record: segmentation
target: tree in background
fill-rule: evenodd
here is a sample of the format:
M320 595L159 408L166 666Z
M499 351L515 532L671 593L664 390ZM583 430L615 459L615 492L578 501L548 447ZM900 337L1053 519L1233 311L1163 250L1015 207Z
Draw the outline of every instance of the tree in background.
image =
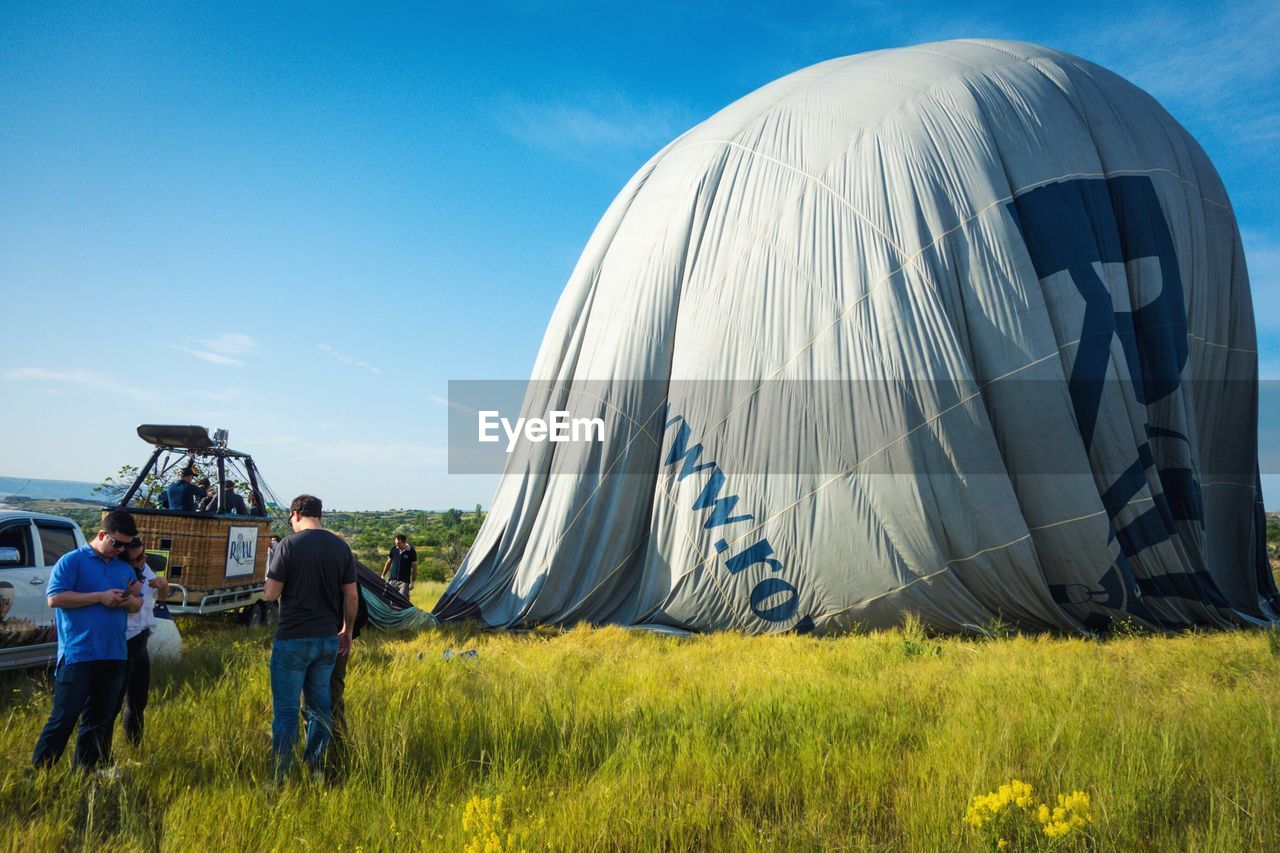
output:
M341 534L362 562L375 570L380 568L397 532L404 533L419 551L420 579L447 583L457 571L483 523L484 514L462 513L455 509L445 512L415 510L359 512L329 511L325 512L325 526ZM101 516L101 505L93 501L56 501L11 497L6 499L18 508L69 516L86 531L95 532ZM96 489L104 504L116 503L136 478L138 469L133 466L124 466ZM140 506L154 505L143 502L158 495L165 483L163 478L150 476L133 505ZM285 537L292 532L278 514L271 517L272 533Z
M447 572L446 580L452 578L465 557L470 545L474 540L474 532L468 537L465 545L462 533L454 529L447 534L443 543L436 549L440 559L444 564Z
M124 496L137 478L140 469L133 465L124 465L115 473L109 476L92 490L95 495L101 495L105 503L118 503ZM166 484L153 469L147 476L133 499L132 505L140 507L158 507L158 497Z

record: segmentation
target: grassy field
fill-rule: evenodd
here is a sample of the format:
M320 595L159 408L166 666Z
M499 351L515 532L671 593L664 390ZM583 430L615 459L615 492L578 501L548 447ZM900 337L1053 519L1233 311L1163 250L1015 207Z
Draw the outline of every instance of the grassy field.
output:
M459 627L402 637L369 632L359 645L349 673L348 703L353 729L349 770L341 784L292 783L277 791L267 787L270 715L267 630L186 621L184 663L158 671L143 748L116 745L123 778L112 782L58 771L33 777L25 767L49 708L49 683L40 674L0 675L0 710L5 732L0 779L0 849L462 850L846 849L917 850L992 849L1003 833L1024 849L1172 850L1265 850L1280 847L1280 635L1263 631L1088 640L1023 637L984 641L936 640L912 630L832 639L719 635L682 639L614 629L525 634L482 634ZM1022 829L975 829L962 821L972 799L1016 778L1032 786L1036 803L1078 790L1089 794L1091 823L1060 841L1049 840L1030 816ZM414 594L425 605L441 587L423 587ZM445 650L477 650L477 656L445 658Z

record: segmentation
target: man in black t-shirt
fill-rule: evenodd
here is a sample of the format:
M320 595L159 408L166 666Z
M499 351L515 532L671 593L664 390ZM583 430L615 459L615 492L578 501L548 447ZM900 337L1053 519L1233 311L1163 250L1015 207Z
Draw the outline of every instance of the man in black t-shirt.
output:
M405 536L403 534L395 536L395 544L389 553L382 572L382 577L386 579L390 571L390 585L399 590L404 597L408 600L411 587L416 583L417 567L417 558L416 549L409 545Z
M276 781L282 781L292 765L297 741L300 697L304 692L309 710L304 758L312 771L320 771L331 736L330 680L337 656L350 650L358 603L354 556L344 541L321 525L322 504L319 498L302 494L291 503L290 522L295 534L279 542L267 574L265 593L267 600L280 602L279 621L271 656L270 674L273 702L272 743Z
M347 734L345 707L345 688L347 667L351 656L351 651L338 654L330 679L331 724L332 738L326 757L326 769L334 780L339 777L344 769ZM369 620L368 611L363 591L358 589L358 608L352 634L352 646ZM309 710L304 704L303 711L303 721L309 721Z

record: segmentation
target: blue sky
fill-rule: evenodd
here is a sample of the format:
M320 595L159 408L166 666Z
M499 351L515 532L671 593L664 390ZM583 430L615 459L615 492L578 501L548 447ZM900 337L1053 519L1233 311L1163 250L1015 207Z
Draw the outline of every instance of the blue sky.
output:
M0 475L94 480L146 454L132 427L143 421L230 427L233 445L253 452L271 485L283 496L310 490L340 508L487 506L497 477L447 475L444 444L448 379L527 377L554 303L595 222L632 173L669 139L761 85L814 62L863 51L958 37L1014 38L1064 49L1109 67L1151 92L1197 137L1221 173L1239 218L1253 281L1263 376L1280 379L1280 171L1273 156L1280 138L1280 6L1273 3L1120 5L1110 4L705 3L611 4L544 2L449 4L28 3L11 0L0 7L0 283L6 308L0 346Z

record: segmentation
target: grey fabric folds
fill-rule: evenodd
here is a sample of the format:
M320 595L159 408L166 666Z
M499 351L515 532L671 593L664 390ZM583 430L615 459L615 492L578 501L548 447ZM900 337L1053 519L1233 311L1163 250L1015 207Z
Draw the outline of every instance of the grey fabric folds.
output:
M541 414L568 401L605 421L603 439L587 448L528 442L516 445L477 541L435 611L442 620L473 618L493 627L608 622L692 630L835 632L898 625L907 613L942 631L982 631L995 622L1067 632L1102 631L1122 620L1171 629L1269 623L1280 607L1265 557L1257 460L1257 357L1250 288L1237 226L1224 186L1200 146L1150 96L1114 74L1074 56L1021 42L955 41L845 57L800 70L744 97L668 144L630 181L604 215L563 292L537 358L524 411Z

